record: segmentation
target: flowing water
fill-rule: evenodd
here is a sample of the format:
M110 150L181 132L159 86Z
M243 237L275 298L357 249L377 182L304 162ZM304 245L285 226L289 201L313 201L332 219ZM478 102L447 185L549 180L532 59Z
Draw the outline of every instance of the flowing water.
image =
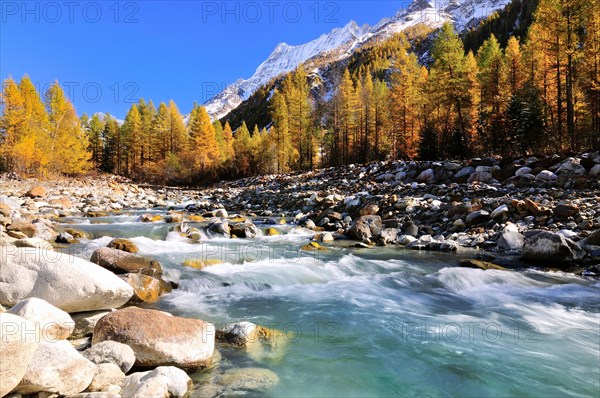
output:
M290 225L277 227L284 235L241 240L212 236L200 243L193 243L169 231L175 225L162 223L146 224L136 222L137 214L93 219L68 218L63 221L93 234L93 238L70 248L77 254L88 259L95 248L106 245L112 237L129 237L140 247L140 254L156 258L163 266L166 277L179 282L179 288L161 298L155 307L179 315L202 318L218 326L237 321L248 321L281 331L287 339L282 351L263 355L224 354L228 366L269 368L279 375L280 382L271 390L255 396L330 397L413 397L598 397L600 393L600 281L561 273L548 273L530 269L517 272L456 268L457 256L449 254L426 254L395 248L356 249L342 248L312 253L298 250L310 240L310 233ZM199 270L182 266L182 261L193 258L220 259L222 263Z

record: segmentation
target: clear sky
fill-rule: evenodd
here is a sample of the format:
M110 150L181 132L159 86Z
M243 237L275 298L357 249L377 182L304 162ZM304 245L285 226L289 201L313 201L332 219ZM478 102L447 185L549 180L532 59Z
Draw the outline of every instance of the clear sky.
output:
M140 98L151 99L156 103L173 99L184 114L190 110L194 101L203 103L228 84L240 78L249 78L280 41L295 45L310 41L336 27L341 27L351 20L372 25L406 7L411 1L375 1L359 0L329 1L280 1L276 0L254 1L83 1L79 0L37 1L17 1L1 0L0 6L0 75L3 80L10 75L17 81L26 73L41 90L57 78L76 106L78 113L108 112L122 119L131 104Z

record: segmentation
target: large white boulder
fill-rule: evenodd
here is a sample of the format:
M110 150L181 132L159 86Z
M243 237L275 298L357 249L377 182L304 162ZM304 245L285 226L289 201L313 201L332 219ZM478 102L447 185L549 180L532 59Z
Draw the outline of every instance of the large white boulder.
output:
M126 377L121 393L122 398L136 398L159 397L165 397L180 398L184 397L193 385L192 381L188 375L182 370L172 366L161 366L151 371L134 373Z
M127 345L115 341L107 340L94 345L82 353L84 354L82 355L97 365L105 363L111 363L117 365L125 374L133 367L136 358L133 349Z
M15 388L19 383L27 370L28 365L36 350L40 339L39 332L33 322L18 316L7 313L0 313L0 396L3 397Z
M111 272L88 261L67 254L33 248L18 248L5 246L0 248L0 304L12 306L24 299L32 297L40 298L61 309L68 312L75 312L117 308L126 303L133 295L133 289L125 282Z
M35 352L21 381L14 392L22 394L29 394L39 392L49 392L67 395L79 393L86 389L92 381L96 370L96 365L82 356L68 341L60 340L54 342L42 341Z
M22 317L31 321L40 329L42 338L50 340L58 340L67 339L73 331L75 324L69 314L41 299L32 297L24 300L18 303L6 312Z

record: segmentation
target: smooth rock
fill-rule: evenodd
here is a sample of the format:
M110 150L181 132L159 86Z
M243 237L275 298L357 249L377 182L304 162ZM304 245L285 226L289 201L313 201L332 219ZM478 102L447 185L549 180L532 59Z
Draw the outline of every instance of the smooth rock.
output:
M121 393L122 398L143 398L156 397L183 398L193 386L192 379L182 370L172 366L161 366L151 371L134 373L126 377L124 383Z
M103 341L94 345L82 353L83 356L94 363L98 365L106 363L110 363L118 366L122 372L127 373L132 368L135 363L136 358L133 349L127 345L116 341L106 340L108 341Z
M85 358L67 341L61 340L55 342L41 341L21 381L15 391L22 394L27 394L46 391L65 395L76 394L86 389L90 385L97 366Z
M215 332L214 325L198 319L190 319L172 316L160 311L129 307L108 314L99 320L94 330L92 343L96 344L108 340L117 341L130 346L136 355L136 365L146 367L172 365L192 369L203 367L209 364L213 354Z
M523 247L525 238L519 231L516 225L511 223L506 226L503 230L497 242L497 247L502 250L509 251L520 251Z
M509 209L507 205L505 204L503 204L494 209L490 215L491 220L492 219L495 219L509 212Z
M96 371L90 384L87 388L88 391L95 392L111 392L115 391L120 392L125 380L125 375L121 369L116 365L112 363L104 363L96 365Z
M505 270L507 269L503 267L493 263L485 261L473 259L469 259L465 260L461 260L460 263L460 267L475 268L485 270L493 269L496 270Z
M7 313L0 313L0 397L4 397L17 386L22 379L26 372L29 364L37 349L40 337L33 322L15 315Z
M111 272L88 261L67 254L28 248L10 248L2 246L0 250L0 255L3 259L3 264L0 268L0 304L12 306L24 299L34 297L43 299L66 312L76 312L115 308L124 305L133 295L133 289L125 282Z
M137 245L132 241L128 239L120 238L114 238L107 246L107 247L135 254L135 253L139 252L139 249Z
M142 274L130 273L121 276L124 281L125 281L133 288L134 294L129 303L140 303L144 302L149 303L153 303L159 300L160 296L165 292L170 291L170 286L165 282L157 278Z
M418 183L419 182L426 183L433 183L435 179L435 173L433 169L427 169L423 171L422 171L417 178Z
M236 368L227 370L216 378L218 384L222 385L225 389L224 394L226 396L244 395L250 392L266 392L278 383L279 379L277 375L269 369L257 368Z
M466 216L466 224L469 225L473 225L478 224L484 222L488 219L489 215L488 211L482 210L480 210L472 212Z
M46 190L43 186L39 185L37 185L29 190L28 192L27 190L26 196L33 198L44 197L46 194Z
M69 314L41 299L33 297L19 302L9 310L7 312L21 317L27 319L35 324L41 332L42 338L50 340L60 340L67 339L71 334L74 329L75 323Z
M117 274L130 273L140 273L159 278L162 274L162 269L160 263L155 260L113 248L106 247L102 247L95 250L92 255L90 261Z
M357 219L347 231L347 235L352 238L359 241L369 243L371 239L379 236L381 232L382 226L382 221L380 216L372 216L362 216Z
M14 245L17 247L22 247L37 248L43 250L55 250L51 243L47 242L47 241L40 238L35 237L33 238L29 238L19 239L15 240Z
M560 234L557 234L546 231L542 231L530 237L526 238L522 252L521 258L526 261L538 263L543 263L549 267L555 264L560 265L580 260L585 256L585 251L580 248L578 244Z

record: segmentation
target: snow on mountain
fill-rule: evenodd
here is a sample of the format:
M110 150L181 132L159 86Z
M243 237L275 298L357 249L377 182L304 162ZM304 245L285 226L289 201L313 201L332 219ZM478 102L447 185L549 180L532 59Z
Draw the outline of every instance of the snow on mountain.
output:
M204 105L213 119L222 118L251 96L256 90L277 76L294 70L301 64L312 58L329 52L338 54L337 60L342 59L350 55L368 40L386 38L391 36L419 23L423 23L435 28L440 26L447 21L452 21L459 32L495 11L504 7L511 0L414 0L408 8L400 10L392 17L383 19L373 27L368 25L358 26L353 20L342 28L337 28L313 41L302 45L292 46L281 42L270 55L256 70L253 76L246 80L240 79L228 86L224 90L208 101Z
M104 122L107 116L105 113L101 112L97 112L92 115L93 116L97 115L98 116L100 120ZM123 120L115 118L114 116L110 115L110 117L116 120L119 126L121 126L124 122Z

